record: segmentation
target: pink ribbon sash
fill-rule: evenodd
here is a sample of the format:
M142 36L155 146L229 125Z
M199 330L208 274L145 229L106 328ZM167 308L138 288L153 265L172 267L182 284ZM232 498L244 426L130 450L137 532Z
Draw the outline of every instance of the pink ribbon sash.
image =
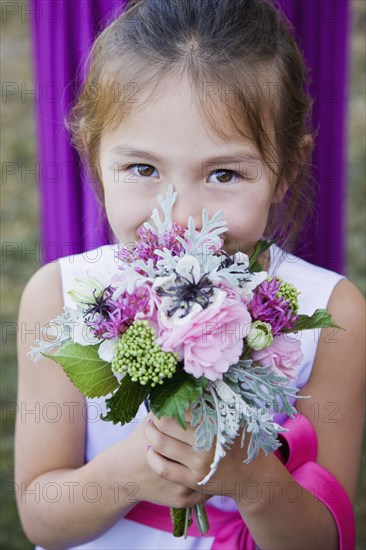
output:
M206 504L206 510L210 525L209 536L216 537L210 549L216 550L241 549L250 550L254 550L255 546L248 529L239 512L227 512ZM159 505L144 501L135 506L125 517L142 524L162 530L166 532L172 533L172 522L168 507ZM188 535L199 537L200 535L198 528L195 522L189 528Z
M315 462L317 456L318 446L316 434L312 425L308 418L299 414L293 420L289 419L282 425L290 430L285 433L280 433L279 438L284 445L274 453L281 460L299 485L313 493L316 499L324 503L333 516L337 526L339 541L339 550L355 550L355 523L352 503L339 481L325 468ZM284 460L283 454L287 455Z
M334 517L338 529L339 539L339 550L355 550L355 528L353 508L348 496L336 478L324 468L315 462L317 455L317 440L315 431L311 423L305 416L298 414L295 418L286 420L282 425L290 431L278 434L283 446L274 453L285 466L300 486L305 488L327 507ZM206 509L210 525L209 536L215 536L211 550L255 550L255 543L250 534L248 529L239 512L231 512L223 511L207 504ZM129 511L125 518L172 534L172 523L168 507L142 501ZM201 536L195 521L189 528L188 535L193 536Z

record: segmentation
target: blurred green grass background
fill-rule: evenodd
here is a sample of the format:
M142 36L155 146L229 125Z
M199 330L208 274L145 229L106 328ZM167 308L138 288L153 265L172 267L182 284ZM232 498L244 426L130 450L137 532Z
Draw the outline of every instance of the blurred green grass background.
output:
M1 12L1 81L17 83L23 91L8 97L6 102L1 102L1 162L2 170L1 191L2 201L1 224L3 253L7 253L6 261L1 263L1 325L3 332L1 350L0 386L1 408L1 514L0 519L1 547L9 549L29 549L33 547L25 537L20 524L14 497L10 494L13 486L13 449L14 415L8 412L15 409L17 382L16 337L15 330L20 297L25 284L39 267L39 202L36 177L29 172L35 168L37 149L35 113L36 102L32 94L26 95L24 91L33 89L33 74L28 21L19 8L18 15L5 17L4 8L8 3L0 0ZM348 151L347 222L347 257L349 278L365 293L365 82L366 0L352 0L351 87L349 96ZM365 525L366 511L365 440L357 500L355 505L357 521L357 549L366 548L366 532ZM3 164L11 162L28 169L29 173L19 171L12 176L6 174ZM6 243L15 243L11 249ZM18 4L26 4L18 0Z

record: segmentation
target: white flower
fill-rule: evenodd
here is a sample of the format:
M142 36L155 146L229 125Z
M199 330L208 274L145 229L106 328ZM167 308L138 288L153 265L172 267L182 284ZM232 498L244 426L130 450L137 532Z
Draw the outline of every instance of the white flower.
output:
M155 291L157 287L163 287L161 288L172 286L170 285L175 284L176 277L174 273L173 274L163 277L164 276L158 277L156 277L154 281L152 286L152 290Z
M189 313L183 316L181 315L186 311L183 305L179 308L170 317L166 314L172 304L172 300L168 298L169 302L168 306L160 307L158 311L158 316L159 324L167 328L182 326L192 323L194 319L203 309L201 305L196 302L191 305ZM210 298L209 308L220 308L227 296L226 292L217 288L213 288L213 294Z
M197 258L191 255L185 255L177 261L176 269L176 273L185 279L195 284L199 282L201 275L200 264Z
M164 277L157 277L152 286L152 290L160 296L161 302L158 309L158 316L161 324L167 328L171 328L174 326L185 325L191 322L202 310L202 306L197 302L192 301L187 314L187 305L184 301L179 304L177 298L179 291L180 283L177 284L177 275L174 273ZM190 281L194 284L198 283L200 279L200 268L198 260L190 254L179 259L176 270L177 273ZM213 287L213 293L209 300L210 304L209 307L220 307L227 295L223 290ZM155 292L160 288L162 292ZM170 312L175 309L173 314Z
M116 341L112 339L105 339L100 345L98 349L98 353L100 358L105 361L111 363L114 356L116 344Z
M257 351L264 349L270 346L273 342L272 328L270 324L259 320L252 322L250 331L247 337L247 343L249 347Z
M75 278L75 283L73 289L67 292L73 299L77 303L92 303L95 301L94 290L97 296L102 294L103 290L108 286L108 278L105 273L102 274L93 272L91 276L89 271L88 271L85 279Z

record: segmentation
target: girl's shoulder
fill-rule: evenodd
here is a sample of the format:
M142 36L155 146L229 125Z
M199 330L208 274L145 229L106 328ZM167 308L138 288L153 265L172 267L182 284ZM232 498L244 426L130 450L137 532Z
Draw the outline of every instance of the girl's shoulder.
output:
M19 307L20 311L26 309L29 314L33 314L37 311L38 315L40 308L44 309L45 315L50 315L57 311L57 315L62 312L62 286L61 273L57 262L49 262L38 269L27 282L23 290Z

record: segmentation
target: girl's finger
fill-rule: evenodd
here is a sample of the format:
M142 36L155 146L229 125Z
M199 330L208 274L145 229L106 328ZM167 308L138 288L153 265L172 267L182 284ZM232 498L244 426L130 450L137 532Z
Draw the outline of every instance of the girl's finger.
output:
M160 431L152 422L145 427L145 438L155 451L168 460L176 462L189 468L191 465L196 463L196 458L195 453L197 452L193 450L192 446Z
M193 447L195 443L195 439L194 430L187 422L185 431L178 423L175 418L163 417L159 419L153 415L152 419L153 423L160 432L192 446Z
M147 450L146 459L150 467L159 477L182 486L194 488L194 482L192 482L192 476L190 470L185 466L176 462L173 462L157 452L152 447Z

